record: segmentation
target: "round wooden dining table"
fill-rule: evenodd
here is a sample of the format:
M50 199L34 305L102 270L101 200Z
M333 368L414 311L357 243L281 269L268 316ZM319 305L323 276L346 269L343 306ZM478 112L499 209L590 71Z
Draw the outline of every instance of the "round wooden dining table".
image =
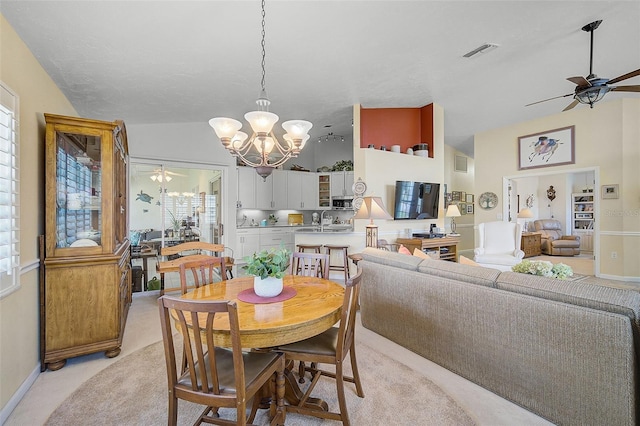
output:
M192 290L181 296L185 299L202 300L231 300L237 303L241 340L243 348L266 348L300 341L319 334L333 326L340 318L344 294L344 287L327 279L293 275L288 275L283 278L283 286L294 288L296 295L287 300L270 303L248 303L238 299L238 293L253 288L254 276L239 277L203 286ZM231 347L228 318L221 316L214 321L214 340L217 345Z

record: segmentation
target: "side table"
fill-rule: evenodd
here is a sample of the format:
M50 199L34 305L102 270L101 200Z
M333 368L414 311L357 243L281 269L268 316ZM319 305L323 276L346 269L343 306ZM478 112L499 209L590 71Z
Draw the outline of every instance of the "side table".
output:
M542 255L541 248L541 234L537 233L522 233L521 240L521 250L525 252L524 258Z

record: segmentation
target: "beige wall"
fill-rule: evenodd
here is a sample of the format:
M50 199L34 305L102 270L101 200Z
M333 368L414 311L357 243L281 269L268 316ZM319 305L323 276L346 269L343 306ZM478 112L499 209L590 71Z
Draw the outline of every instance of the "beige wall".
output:
M619 99L610 101L601 101L592 109L581 106L569 111L477 134L475 138L475 185L477 194L490 190L498 194L500 204L496 209L488 211L476 211L475 224L495 220L503 210L503 176L515 177L537 174L557 174L592 168L596 168L596 186L594 190L597 196L596 212L598 220L595 228L600 240L594 248L600 276L640 281L640 221L640 123L640 99ZM517 137L571 125L575 125L575 164L522 171L517 171ZM621 198L602 200L600 194L602 184L619 184ZM545 199L538 198L541 210L546 209ZM612 258L611 252L617 252L617 258ZM564 214L554 210L555 215Z
M44 232L44 205L43 184L44 164L43 157L44 123L43 112L71 115L78 114L4 18L0 14L0 79L19 96L20 141L21 235L21 287L0 301L0 406L4 409L21 385L39 366L39 305L37 236Z
M474 214L468 215L463 215L455 219L457 227L456 232L460 234L460 243L458 247L458 251L467 251L462 254L468 257L473 256L473 250L475 247L475 238L474 225L475 209L477 206L477 198L479 194L475 193L475 162L473 158L469 157L449 146L445 144L444 165L444 181L447 185L447 191L461 191L474 195ZM462 156L467 158L467 173L455 171L455 156ZM445 218L447 231L449 232L451 218Z

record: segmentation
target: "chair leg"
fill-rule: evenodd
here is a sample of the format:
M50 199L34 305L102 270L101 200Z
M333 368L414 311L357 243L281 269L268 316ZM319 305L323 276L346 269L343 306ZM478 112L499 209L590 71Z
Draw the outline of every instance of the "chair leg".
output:
M177 424L177 413L178 403L177 399L173 394L173 392L170 392L168 402L168 425L171 426L176 426Z
M306 369L305 370L305 365L304 361L299 361L299 365L298 370L299 378L298 382L301 384L305 382L305 378L304 377Z
M340 409L340 415L342 422L344 426L349 426L350 424L347 408L346 398L344 390L343 365L340 361L336 366L336 385L337 393Z
M357 395L362 398L364 398L364 394L359 375L356 357L355 346L353 342L349 351L353 377L356 388Z

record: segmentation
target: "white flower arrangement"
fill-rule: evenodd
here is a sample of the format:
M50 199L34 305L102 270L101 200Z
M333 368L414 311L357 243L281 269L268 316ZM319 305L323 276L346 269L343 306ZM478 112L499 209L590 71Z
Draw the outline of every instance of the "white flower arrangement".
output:
M560 279L566 279L573 276L573 271L568 265L561 263L555 265L548 261L534 261L524 260L511 268L513 272L524 273L532 275L535 275Z

